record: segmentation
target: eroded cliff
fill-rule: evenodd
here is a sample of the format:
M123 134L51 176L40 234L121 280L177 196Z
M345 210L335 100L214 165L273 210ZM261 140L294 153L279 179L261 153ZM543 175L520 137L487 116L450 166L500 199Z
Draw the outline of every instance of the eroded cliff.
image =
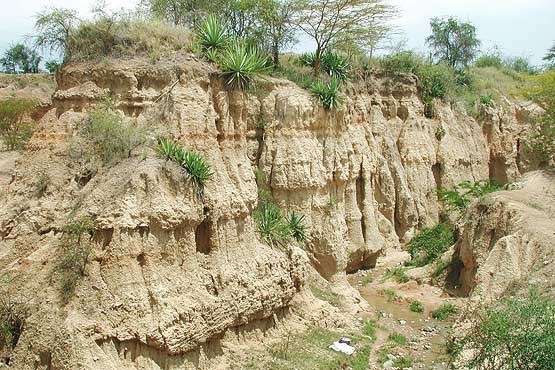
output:
M113 61L106 64L68 64L58 74L50 112L46 113L25 152L4 154L0 163L0 272L9 278L10 294L26 298L31 309L22 335L9 359L16 369L172 369L225 367L225 334L269 327L288 316L296 295L311 296L303 287L314 275L312 267L333 286L345 287L345 273L373 266L382 252L410 239L417 229L438 222L440 211L435 190L465 181L493 177L507 182L517 177L524 165L518 142L529 108L511 105L484 113L479 122L446 103L437 103L437 117L426 119L415 76L390 77L375 72L348 86L344 110L329 113L304 90L289 81L269 79L250 92L228 90L211 66L186 54L173 60L152 64L145 60ZM214 178L206 184L204 199L199 199L189 182L173 163L159 159L148 145L137 149L130 158L91 173L86 164L67 155L72 142L92 106L108 94L127 121L147 129L151 138L169 134L187 147L202 152L213 166ZM303 247L293 245L281 251L259 241L252 218L257 201L256 167L263 174L272 197L285 210L305 214L311 238ZM69 301L62 300L56 263L64 223L79 214L96 218L95 244L86 272ZM34 187L40 172L51 180L43 197L36 197Z

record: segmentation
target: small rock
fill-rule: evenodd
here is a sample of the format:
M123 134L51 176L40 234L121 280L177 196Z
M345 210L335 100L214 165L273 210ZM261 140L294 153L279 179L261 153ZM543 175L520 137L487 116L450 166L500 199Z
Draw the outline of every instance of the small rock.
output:
M386 361L383 365L383 369L389 369L393 368L393 361L391 360Z
M431 349L431 345L429 344L424 344L424 349L429 350Z
M406 320L402 319L399 320L400 325L404 325L408 322Z
M388 360L394 361L398 358L396 356L392 354L388 354L387 356Z

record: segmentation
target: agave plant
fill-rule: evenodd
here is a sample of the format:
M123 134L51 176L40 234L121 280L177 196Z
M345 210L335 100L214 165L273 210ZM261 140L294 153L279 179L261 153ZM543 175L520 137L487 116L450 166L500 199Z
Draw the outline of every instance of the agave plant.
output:
M185 151L182 159L179 160L181 165L189 175L197 188L199 195L202 198L205 183L213 176L213 172L210 165L207 163L202 155L196 152L192 151Z
M346 81L349 77L349 73L350 65L345 57L339 54L332 51L326 51L322 57L322 66L323 70L333 78L342 81Z
M179 144L173 141L172 139L162 137L158 139L157 154L162 158L166 160L174 160L176 151L180 148Z
M197 30L197 37L203 54L207 56L214 56L215 52L223 50L229 44L229 38L225 24L219 17L210 14L200 25Z
M219 60L219 65L222 70L222 74L229 86L235 87L241 89L245 89L257 78L271 70L267 56L257 48L253 47L248 47L243 44L236 44L224 51Z
M293 211L292 211L289 217L288 224L289 230L292 237L299 242L304 242L307 238L306 234L305 215L299 215Z
M325 83L320 80L315 81L311 87L312 94L317 97L327 109L331 110L340 108L343 101L343 99L339 92L340 82L336 79L332 79L327 83Z
M264 240L271 246L282 246L290 236L290 229L287 221L283 216L279 207L274 203L270 201L267 201L260 204L258 208L254 211L253 216L259 233Z
M310 67L314 67L315 63L315 54L310 52L308 52L300 55L298 59L301 65L309 66Z

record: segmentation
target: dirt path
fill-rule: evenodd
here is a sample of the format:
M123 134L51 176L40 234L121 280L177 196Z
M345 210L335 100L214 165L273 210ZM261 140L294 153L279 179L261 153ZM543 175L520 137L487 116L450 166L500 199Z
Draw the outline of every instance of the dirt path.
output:
M447 336L451 321L439 321L431 318L431 312L447 302L461 305L462 301L449 298L440 288L425 284L419 284L413 280L403 283L397 283L394 278L386 279L387 270L398 266L403 259L403 251L383 259L375 269L368 271L362 271L349 277L349 282L358 289L361 295L370 305L370 311L365 316L376 319L376 340L373 346L370 361L370 369L381 369L390 364L393 368L432 369L448 369L448 356L446 350ZM412 301L422 302L423 312L419 313L411 311L409 307Z

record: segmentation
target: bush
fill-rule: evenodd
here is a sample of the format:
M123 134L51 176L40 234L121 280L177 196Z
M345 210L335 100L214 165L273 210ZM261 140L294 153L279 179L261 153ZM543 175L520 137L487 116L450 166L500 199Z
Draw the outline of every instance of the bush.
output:
M555 361L555 304L551 298L541 296L532 290L529 296L524 298L507 298L487 308L477 311L475 315L475 321L472 327L463 338L454 341L455 349L453 356L463 349L472 349L468 363L469 368L505 370L551 370Z
M26 320L29 313L28 305L20 300L12 298L9 293L3 291L0 295L0 354L11 351L15 348L24 329Z
M433 311L432 312L432 316L434 319L441 320L445 320L450 316L457 313L458 312L458 308L454 305L449 303L445 303L437 309Z
M243 90L248 87L258 78L265 74L269 73L271 70L267 56L261 51L254 47L248 47L243 44L236 44L228 49L226 49L218 59L217 63L222 70L222 75L225 80L227 85Z
M402 357L399 357L393 361L393 366L396 368L403 369L408 368L412 368L413 364L413 360L411 359L406 358Z
M487 54L481 56L477 58L474 64L474 66L480 68L493 67L498 69L502 69L504 65L503 66L503 61L500 55L494 54Z
M311 52L306 52L302 54L298 57L299 64L310 67L314 67L315 63L315 54Z
M452 230L447 224L439 224L433 227L421 230L407 245L412 258L411 263L417 266L423 266L434 261L444 253L455 241Z
M38 198L42 197L46 191L51 181L51 180L47 173L43 171L38 174L38 176L37 180L34 186L35 188L35 193Z
M407 73L418 74L423 65L423 61L421 57L412 51L403 51L391 55L385 56L381 61L381 65L387 73L396 74Z
M92 249L92 239L96 227L94 220L87 216L82 217L71 221L63 227L63 234L59 248L60 252L60 259L57 265L57 270L61 273L62 295L67 300L73 293L79 281L85 274L86 269Z
M411 311L416 313L420 313L424 311L424 306L422 303L422 302L415 300L416 301L412 301L409 307Z
M33 133L35 125L30 116L33 113L38 102L32 99L16 98L0 99L0 135L7 150L16 150L23 149L31 137Z
M419 70L418 75L420 80L422 97L426 110L426 116L430 118L435 115L434 99L444 99L446 96L454 91L455 81L455 76L452 69L445 65L440 64L438 65L425 65Z
M340 86L340 82L336 79L332 79L326 83L318 80L313 83L311 87L312 94L320 100L324 107L330 110L338 109L342 106L343 99L339 91Z
M467 181L461 183L457 185L451 190L447 190L441 189L437 191L440 201L446 205L449 211L453 212L461 216L465 213L468 206L473 199L479 198L496 191L502 190L503 186L492 180L480 180L474 183Z
M402 267L397 267L392 269L388 269L385 276L386 279L389 279L393 277L397 282L402 283L409 282L410 278L406 273L406 269Z
M209 163L207 163L203 156L197 152L185 150L182 145L168 138L159 138L158 143L157 152L160 157L166 160L170 160L174 162L179 166L187 173L194 185L200 198L203 199L204 195L204 187L206 183L214 174Z
M528 59L524 57L511 57L506 59L505 64L507 68L509 68L518 73L522 73L529 74L533 75L538 73L538 68L532 65Z
M104 165L109 165L129 157L130 158L134 149L146 142L146 135L144 130L124 123L122 116L115 111L110 100L105 100L94 109L89 115L86 123L81 133L94 152L93 154L99 158Z
M155 20L146 20L123 12L111 14L102 13L97 15L96 19L91 21L87 20L83 21L79 20L75 12L69 10L57 8L41 13L37 17L35 28L38 34L35 38L35 43L38 48L64 54L64 60L84 60L99 59L105 57L120 57L141 55L158 56L171 53L186 48L190 43L190 37L188 32L185 28Z
M201 48L201 52L211 60L213 61L217 58L216 53L220 52L228 46L230 41L225 24L221 19L213 15L209 15L199 26L196 33L197 39Z
M388 338L391 341L395 343L400 345L404 345L407 343L407 339L404 335L397 333L391 333Z
M488 107L492 107L493 105L493 97L489 94L485 95L481 95L479 100L481 105Z

